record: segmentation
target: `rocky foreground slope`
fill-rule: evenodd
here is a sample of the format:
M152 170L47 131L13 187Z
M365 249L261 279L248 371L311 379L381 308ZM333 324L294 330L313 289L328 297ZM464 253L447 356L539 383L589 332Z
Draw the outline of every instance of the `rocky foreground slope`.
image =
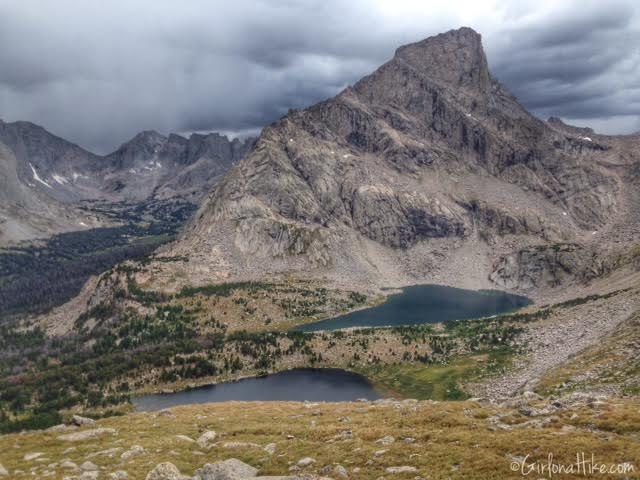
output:
M327 279L334 283L381 285L434 282L473 287L494 286L521 289L542 289L595 275L604 256L621 251L640 238L638 213L639 190L636 172L640 161L637 136L609 137L565 125L555 118L546 123L531 115L489 72L479 33L465 27L398 48L392 60L335 97L300 111L294 111L265 129L248 157L238 163L211 193L178 242L171 249L172 255L190 255L194 267L180 272L187 282L198 283L234 278L256 278L280 273Z
M414 400L340 403L228 403L179 407L152 413L138 413L94 422L81 417L74 417L75 425L54 427L48 430L0 437L0 478L187 480L312 479L441 479L548 478L540 468L551 463L573 469L573 474L557 474L553 478L638 478L640 465L640 416L637 402L584 395L572 395L544 400L530 392L502 404L492 404L480 399L463 402L418 402ZM601 464L606 470L593 473Z

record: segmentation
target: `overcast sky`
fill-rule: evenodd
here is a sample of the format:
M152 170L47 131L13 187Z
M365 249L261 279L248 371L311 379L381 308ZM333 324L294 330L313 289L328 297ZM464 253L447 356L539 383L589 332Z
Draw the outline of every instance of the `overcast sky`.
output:
M0 0L0 117L6 121L29 120L99 153L110 151L142 129L155 129L161 132L220 131L245 135L282 116L290 108L303 107L333 95L389 59L397 47L465 24L481 32L493 74L515 93L524 105L541 117L556 115L577 124L592 126L603 133L627 133L640 130L640 1L548 1L360 0L185 1L141 0Z

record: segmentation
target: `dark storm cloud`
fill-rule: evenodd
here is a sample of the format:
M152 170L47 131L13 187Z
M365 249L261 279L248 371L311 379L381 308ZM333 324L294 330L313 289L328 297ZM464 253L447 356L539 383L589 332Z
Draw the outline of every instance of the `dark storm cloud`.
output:
M555 114L570 118L587 119L640 114L640 32L638 28L636 13L631 3L601 2L581 8L577 5L557 11L548 21L506 30L505 34L513 39L506 49L498 49L493 67L502 83L506 83L526 106L543 116Z
M233 2L194 0L187 2L152 0L72 1L0 0L0 119L28 119L82 145L103 151L111 149L143 129L179 132L217 130L228 132L252 132L283 115L290 108L299 108L329 97L389 59L399 45L466 24L482 32L493 73L536 113L576 119L612 130L638 130L640 68L638 10L634 2L564 2L432 1L277 1L237 0Z

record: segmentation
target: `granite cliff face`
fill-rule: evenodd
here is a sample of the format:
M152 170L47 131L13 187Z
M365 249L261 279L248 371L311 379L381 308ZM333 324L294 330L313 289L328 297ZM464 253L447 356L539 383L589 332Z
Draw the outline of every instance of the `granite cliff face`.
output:
M290 273L380 284L435 280L482 286L506 257L527 246L575 243L588 250L606 238L618 236L623 243L638 232L631 212L636 193L626 178L635 178L630 165L639 160L625 138L602 136L569 127L554 119L546 123L529 114L489 72L479 34L466 27L399 48L388 63L331 99L300 111L293 111L264 130L251 153L227 174L209 196L172 251L193 254L199 267L185 273L193 281ZM528 288L514 279L503 280L504 285ZM616 226L629 226L624 235Z
M197 204L224 173L250 149L254 139L229 141L227 137L215 133L207 135L194 134L187 138L172 133L168 138L154 131L143 131L110 155L98 156L48 132L43 128L28 122L7 123L0 121L0 164L2 188L0 192L0 244L32 238L41 238L64 231L80 230L105 225L108 221L76 207L80 201L135 202L176 198Z

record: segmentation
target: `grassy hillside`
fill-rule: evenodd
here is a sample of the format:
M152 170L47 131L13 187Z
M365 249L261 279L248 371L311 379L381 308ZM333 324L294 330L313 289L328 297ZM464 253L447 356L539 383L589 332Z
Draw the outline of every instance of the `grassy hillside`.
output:
M259 403L226 403L179 407L158 413L140 413L100 420L95 424L68 431L43 431L0 436L0 461L14 478L44 478L59 479L79 473L73 466L89 461L101 472L100 478L109 478L110 473L121 470L128 472L129 478L142 479L158 462L173 462L183 474L191 475L203 464L234 457L258 468L261 475L282 475L291 472L324 474L338 479L336 464L343 466L350 479L400 478L456 479L526 478L520 473L511 470L528 455L526 465L538 461L546 464L549 454L553 454L555 463L572 464L577 453L594 454L597 462L608 465L630 462L636 470L629 475L557 475L553 478L640 478L640 404L637 400L601 399L582 397L568 398L549 403L530 397L511 400L507 407L474 402L390 401L319 404L273 402ZM88 441L64 441L59 436L98 428L114 428ZM194 442L206 431L216 431L216 437L208 447ZM308 466L297 467L298 460L309 456L315 461ZM387 468L411 467L406 473L390 473ZM529 478L548 478L530 473ZM275 451L264 450L269 443ZM130 450L136 444L144 449Z

